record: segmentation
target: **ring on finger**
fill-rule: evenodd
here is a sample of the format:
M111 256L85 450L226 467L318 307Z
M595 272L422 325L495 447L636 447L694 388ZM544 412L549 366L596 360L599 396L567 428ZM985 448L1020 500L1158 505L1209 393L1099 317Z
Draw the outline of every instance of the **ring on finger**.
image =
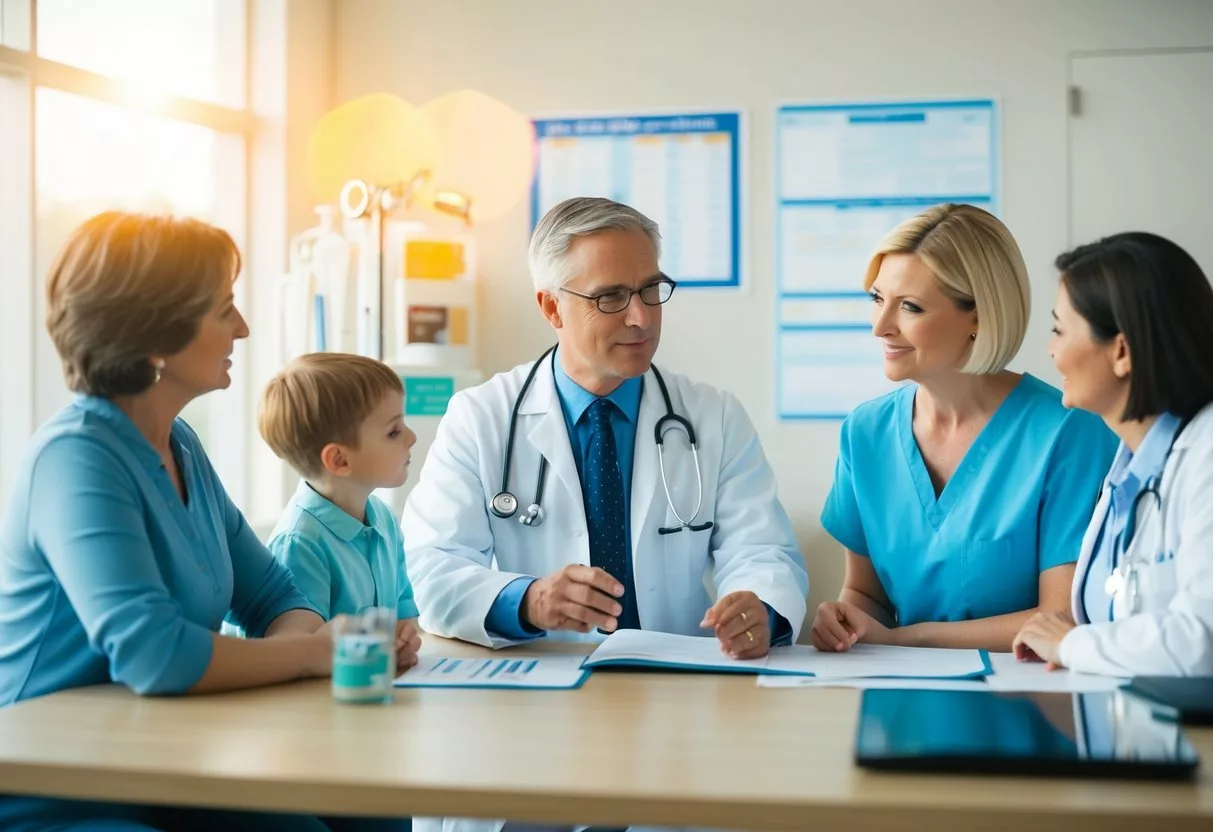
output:
M747 612L743 611L740 613L740 617L743 622L744 623L748 622L748 618L746 613Z
M750 643L753 643L755 639L751 631L746 629L745 633Z

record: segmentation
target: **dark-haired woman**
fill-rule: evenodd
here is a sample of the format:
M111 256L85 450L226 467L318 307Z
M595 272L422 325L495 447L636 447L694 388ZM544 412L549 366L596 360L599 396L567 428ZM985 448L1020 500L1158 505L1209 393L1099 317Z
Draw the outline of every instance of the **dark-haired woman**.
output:
M1098 413L1122 440L1082 546L1072 593L1072 615L1037 614L1022 627L1014 642L1016 653L1080 671L1113 675L1213 675L1213 287L1192 257L1175 243L1153 234L1135 232L1115 235L1064 254L1056 261L1061 273L1051 354L1064 379L1064 404Z

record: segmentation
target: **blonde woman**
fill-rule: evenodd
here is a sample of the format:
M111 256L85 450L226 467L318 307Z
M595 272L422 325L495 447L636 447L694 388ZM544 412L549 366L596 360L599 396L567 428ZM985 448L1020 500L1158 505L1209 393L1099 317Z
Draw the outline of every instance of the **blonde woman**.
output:
M834 482L821 516L824 528L845 548L845 580L839 600L818 606L811 639L820 650L845 650L857 642L1009 651L1018 628L1037 611L1066 611L1082 535L1115 448L1114 436L1093 415L1065 409L1058 390L1029 375L1006 370L1022 343L1029 315L1029 283L1020 251L1006 227L990 213L973 206L944 203L907 220L886 235L869 264L864 283L872 298L873 335L880 341L887 378L907 385L857 408L843 424Z
M234 343L249 333L231 291L241 265L237 248L227 233L197 221L111 212L92 217L71 235L48 278L47 326L76 399L41 427L32 439L0 529L0 706L78 686L117 682L141 694L168 695L230 690L330 674L332 647L321 617L295 587L290 572L271 557L228 496L195 433L178 416L191 399L228 386ZM77 829L138 830L182 828L312 830L409 827L407 819L394 826L362 826L346 819L330 825L311 817L121 805L0 796L0 826L7 830ZM252 638L220 636L220 624L228 613Z

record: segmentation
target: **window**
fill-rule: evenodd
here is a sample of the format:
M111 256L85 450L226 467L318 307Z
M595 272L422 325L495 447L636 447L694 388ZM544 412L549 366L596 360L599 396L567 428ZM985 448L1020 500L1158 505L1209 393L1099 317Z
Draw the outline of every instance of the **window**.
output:
M0 177L0 262L4 262L5 303L0 305L0 403L0 506L5 504L28 435L69 399L57 357L44 328L43 278L69 231L99 210L115 208L190 215L226 228L246 254L251 193L248 166L257 121L248 107L246 62L249 10L241 0L0 0ZM239 344L235 355L231 389L198 398L183 414L203 440L232 497L241 505L247 490L247 436L252 422L245 343ZM236 286L237 300L248 314L248 269Z
M222 134L202 126L159 117L43 87L35 93L35 271L45 276L65 237L80 223L101 210L116 209L188 215L223 227L240 240L243 223L245 137ZM241 390L234 384L232 388L196 399L182 415L198 433L218 465L225 461L227 446L219 442L212 416L240 410ZM67 402L68 395L59 382L58 361L48 338L42 336L36 375L49 389L40 392L41 410L50 413ZM235 354L234 366L242 364L240 353ZM225 472L238 478L239 470ZM35 318L42 320L42 308Z
M167 93L238 108L245 104L245 15L242 0L37 0L37 50L39 57L126 81L151 98Z

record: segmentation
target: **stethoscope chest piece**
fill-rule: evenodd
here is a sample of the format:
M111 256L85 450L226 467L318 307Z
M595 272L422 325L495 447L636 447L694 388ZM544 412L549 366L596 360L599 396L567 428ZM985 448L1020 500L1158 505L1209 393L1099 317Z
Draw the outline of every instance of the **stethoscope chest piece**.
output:
M543 524L545 517L545 511L542 506L537 503L532 503L519 519L520 523L526 526L539 526Z
M513 516L516 512L518 508L518 501L515 495L507 491L502 491L493 496L490 502L490 508L493 514L499 518L506 519Z

